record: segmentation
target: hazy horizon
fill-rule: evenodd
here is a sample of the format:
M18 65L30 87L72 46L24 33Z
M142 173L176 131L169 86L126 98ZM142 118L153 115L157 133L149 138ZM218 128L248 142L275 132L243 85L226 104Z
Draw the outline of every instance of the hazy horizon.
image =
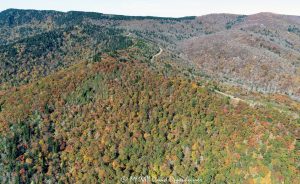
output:
M71 1L71 0L60 1L56 0L47 0L43 1L37 0L29 0L25 2L16 1L16 0L9 1L0 0L0 11L12 8L13 9L24 9L47 10L53 10L66 12L69 11L77 11L96 12L108 14L113 14L135 16L148 16L171 17L198 16L217 13L243 14L248 15L263 12L269 12L278 14L295 15L300 15L300 11L296 8L300 7L300 1L292 0L287 0L283 2L279 0L267 0L263 2L259 0L243 0L245 1L230 0L225 2L218 0L211 0L207 2L192 0L187 0L183 1L177 0L166 0L162 1L154 0L129 0L125 2L118 0L110 0L109 2L101 0L100 1L92 0L85 0L83 4L82 1L76 0Z

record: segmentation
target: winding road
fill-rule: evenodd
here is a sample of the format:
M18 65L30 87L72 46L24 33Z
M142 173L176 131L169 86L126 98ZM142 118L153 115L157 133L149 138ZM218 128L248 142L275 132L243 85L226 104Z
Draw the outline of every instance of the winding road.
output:
M242 99L226 93L220 92L222 91L214 90L215 92L223 96L228 97L233 100L235 100L239 102L240 101L248 104L252 106L256 105L254 104L253 103Z
M151 58L151 62L154 62L155 58L156 58L162 54L163 50L160 46L160 51L155 55Z
M249 100L245 100L234 96L217 90L214 90L215 93L219 93L218 94L223 96L228 97L232 100L236 102L243 102L247 104L252 107L260 106L264 107L267 105L260 102L257 102ZM281 113L285 112L287 114L291 116L296 119L299 118L299 114L298 114L294 112L290 112L284 111L281 109L277 107L274 107L272 108L280 112Z
M133 34L131 33L129 33L125 36L128 37L129 37Z
M159 47L160 51L158 53L153 56L152 55L151 62L155 62L153 61L162 54L163 50L161 47ZM130 31L127 35L124 36L128 37L131 37L133 35Z

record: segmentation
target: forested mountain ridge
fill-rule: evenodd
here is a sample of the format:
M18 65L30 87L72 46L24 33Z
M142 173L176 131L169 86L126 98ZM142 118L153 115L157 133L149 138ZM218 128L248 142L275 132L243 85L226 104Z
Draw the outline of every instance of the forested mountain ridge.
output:
M215 72L225 71L246 61L252 66L253 61L247 60L251 55L250 50L242 51L236 49L231 53L223 43L231 44L235 42L251 48L267 49L268 45L258 47L262 41L258 43L248 36L252 34L257 37L259 31L257 27L248 28L243 22L258 22L261 16L266 17L271 16L269 22L273 23L273 14L266 14L247 16L222 14L180 18L132 17L94 13L23 10L10 9L0 13L0 76L0 183L120 183L126 179L149 176L153 181L166 178L193 179L206 183L297 183L300 179L299 163L300 157L299 128L300 118L290 115L300 113L300 104L289 97L279 90L261 90L258 83L253 87L244 82L235 82L236 78L244 79L235 70L216 76ZM287 65L287 69L278 71L298 75L297 71L290 73L293 69L297 70L299 65L286 63L294 60L299 53L296 38L298 17L278 15L288 22L282 25L280 17L278 24L289 33L290 38L295 38L292 46L287 51L285 46L277 47L264 57L268 60L279 49L281 59L272 62L277 63L272 67L265 61L265 72ZM297 79L288 85L291 95L297 95ZM279 32L271 43L277 43L286 37ZM277 81L282 81L279 77L270 80L272 85ZM234 59L236 55L244 57L245 61ZM230 93L237 96L230 97L220 94ZM258 79L268 83L268 78L263 79L261 75ZM239 84L233 88L228 82ZM258 93L259 90L274 94ZM218 68L214 68L205 62L209 62ZM246 103L252 99L254 103ZM251 90L244 89L258 87ZM228 65L221 63L227 61Z
M99 55L101 51L111 51L127 47L133 43L125 36L121 34L121 30L89 25L78 25L76 26L71 26L64 29L58 29L35 35L35 36L26 38L12 43L0 46L1 58L2 62L1 63L2 70L0 74L1 76L1 83L9 83L13 85L17 85L20 83L26 83L31 80L40 76L45 76L50 73L71 65L83 60L92 60L95 56Z
M300 47L300 17L296 16L281 15L269 13L262 13L251 15L217 14L212 14L199 17L168 18L156 17L143 17L112 15L90 12L82 12L72 11L67 13L52 11L20 10L9 9L0 13L0 44L5 45L46 32L67 29L72 26L93 25L108 28L117 28L161 45L192 65L198 70L213 78L241 86L248 89L268 93L277 93L286 94L295 99L299 99L300 88L299 67L300 57L299 53Z

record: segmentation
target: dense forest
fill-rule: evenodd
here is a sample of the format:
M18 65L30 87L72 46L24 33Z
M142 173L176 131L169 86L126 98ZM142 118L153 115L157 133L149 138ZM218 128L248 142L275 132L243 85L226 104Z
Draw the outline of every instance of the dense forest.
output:
M222 95L219 91L224 91L226 85L212 79L184 62L171 50L164 48L152 39L145 39L144 33L131 36L125 29L81 22L90 16L95 20L108 16L104 14L72 12L67 16L59 12L45 11L38 12L9 10L23 18L17 20L8 17L13 13L1 12L0 25L29 24L26 15L32 17L31 13L37 13L35 21L45 21L50 13L56 16L66 16L65 22L80 21L73 25L65 24L39 33L32 32L21 39L7 40L0 47L0 183L141 183L138 177L149 177L152 182L167 178L188 179L204 183L297 183L300 179L300 154L299 131L300 119L271 106L252 105L242 100ZM116 16L112 19L146 19L155 20L160 18ZM182 19L167 19L167 21L189 21L196 18L187 17ZM232 26L246 17L242 16L229 25ZM297 113L298 106L289 109ZM292 26L290 31L297 30Z
M2 62L0 64L2 69L0 73L1 78L0 83L6 83L10 86L27 83L33 79L38 77L47 75L58 70L76 63L83 60L89 60L102 52L109 52L128 47L133 43L125 36L121 34L122 30L90 25L78 25L76 26L71 26L64 29L59 29L39 34L33 37L26 38L13 43L0 46L0 58Z

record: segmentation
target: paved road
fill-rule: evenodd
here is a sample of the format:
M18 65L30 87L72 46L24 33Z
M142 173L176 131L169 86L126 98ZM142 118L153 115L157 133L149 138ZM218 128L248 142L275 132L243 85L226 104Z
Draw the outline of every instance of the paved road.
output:
M131 33L129 33L125 36L129 37L133 34Z
M214 90L215 92L223 96L229 97L230 99L234 99L238 101L241 101L247 103L247 101L234 96L226 93L220 92L222 91Z
M151 58L151 62L154 62L155 58L156 58L162 54L163 50L160 46L160 51L155 55Z
M248 100L245 100L234 96L217 90L213 90L217 93L223 96L229 97L232 101L233 100L237 102L241 102L240 101L245 103L251 106L252 107L258 106L262 106L264 107L267 105L259 102L256 102ZM299 115L296 113L288 111L287 113L287 111L283 111L283 110L277 107L274 107L272 108L280 112L281 113L283 112L291 116L296 119L299 118Z

